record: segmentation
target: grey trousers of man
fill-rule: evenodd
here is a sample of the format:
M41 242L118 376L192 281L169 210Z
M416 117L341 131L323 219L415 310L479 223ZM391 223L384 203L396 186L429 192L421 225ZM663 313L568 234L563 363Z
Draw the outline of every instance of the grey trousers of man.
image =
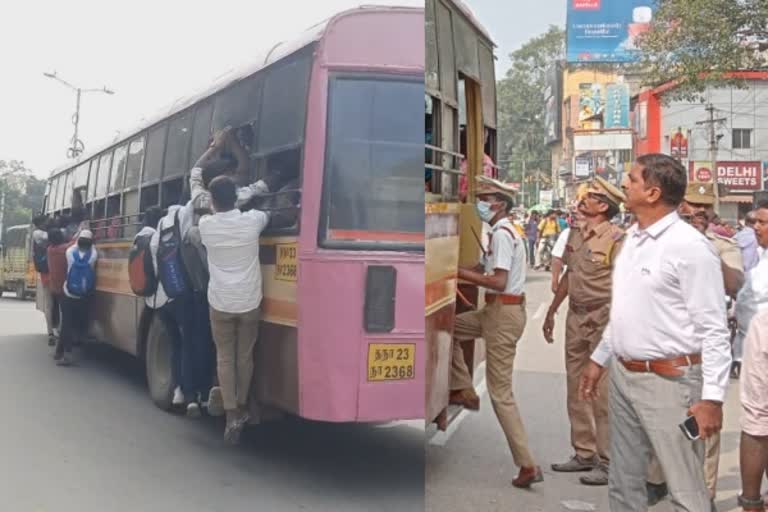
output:
M678 425L685 420L687 409L701 398L702 378L700 365L680 369L685 373L681 377L669 378L650 373L630 372L615 358L611 364L609 401L611 422L611 466L609 474L609 503L611 512L644 512L648 510L646 484L649 456L652 448L656 454L667 480L673 510L680 512L700 512L710 510L710 498L705 484L703 470L704 442L687 440Z

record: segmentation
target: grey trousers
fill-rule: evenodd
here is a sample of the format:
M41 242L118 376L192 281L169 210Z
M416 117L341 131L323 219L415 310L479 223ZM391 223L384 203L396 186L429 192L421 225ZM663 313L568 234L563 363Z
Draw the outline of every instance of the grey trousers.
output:
M710 498L705 483L703 469L704 444L702 440L691 442L685 437L678 426L686 417L687 408L701 398L702 378L700 365L684 369L685 375L675 378L665 378L652 373L629 372L621 363L614 359L611 364L609 401L611 425L611 466L609 474L609 503L611 512L644 512L648 510L646 484L649 457L652 448L666 476L673 510L680 512L701 512L710 510Z

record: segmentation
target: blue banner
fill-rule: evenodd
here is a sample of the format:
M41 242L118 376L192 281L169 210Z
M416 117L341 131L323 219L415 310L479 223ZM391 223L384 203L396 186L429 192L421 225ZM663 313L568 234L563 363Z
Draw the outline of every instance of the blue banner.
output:
M629 87L627 84L609 84L606 89L606 105L603 113L604 119L604 128L630 128L629 110L630 108Z
M571 63L590 62L626 63L638 61L637 37L649 30L655 8L656 0L568 0L567 23L567 61Z

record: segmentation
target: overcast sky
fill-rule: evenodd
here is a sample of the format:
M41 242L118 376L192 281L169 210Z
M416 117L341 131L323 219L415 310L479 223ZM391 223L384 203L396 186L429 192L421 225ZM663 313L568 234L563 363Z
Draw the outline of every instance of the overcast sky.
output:
M497 61L496 72L497 78L503 78L510 64L509 54L530 39L545 32L551 24L557 25L564 29L566 17L567 0L537 0L533 2L524 2L520 0L465 0L493 38L498 47L496 51Z
M280 41L292 38L311 26L342 10L364 4L423 5L423 0L300 0L256 1L218 0L214 2L167 0L132 0L126 3L84 0L32 2L21 0L4 0L3 25L0 36L0 160L21 159L41 178L66 160L66 153L73 131L71 117L75 109L75 93L57 82L43 76L43 72L55 70L64 80L83 88L109 87L116 92L112 96L101 93L84 94L81 107L80 133L87 150L113 138L117 130L130 128L136 121L204 85L231 68L247 62Z

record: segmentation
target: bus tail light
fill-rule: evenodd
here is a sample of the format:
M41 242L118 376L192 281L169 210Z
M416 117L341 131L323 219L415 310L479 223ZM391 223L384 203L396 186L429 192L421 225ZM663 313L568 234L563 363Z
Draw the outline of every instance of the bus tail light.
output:
M385 333L393 330L395 322L395 300L397 275L394 266L368 266L367 271L365 305L364 318L365 330L370 333Z

